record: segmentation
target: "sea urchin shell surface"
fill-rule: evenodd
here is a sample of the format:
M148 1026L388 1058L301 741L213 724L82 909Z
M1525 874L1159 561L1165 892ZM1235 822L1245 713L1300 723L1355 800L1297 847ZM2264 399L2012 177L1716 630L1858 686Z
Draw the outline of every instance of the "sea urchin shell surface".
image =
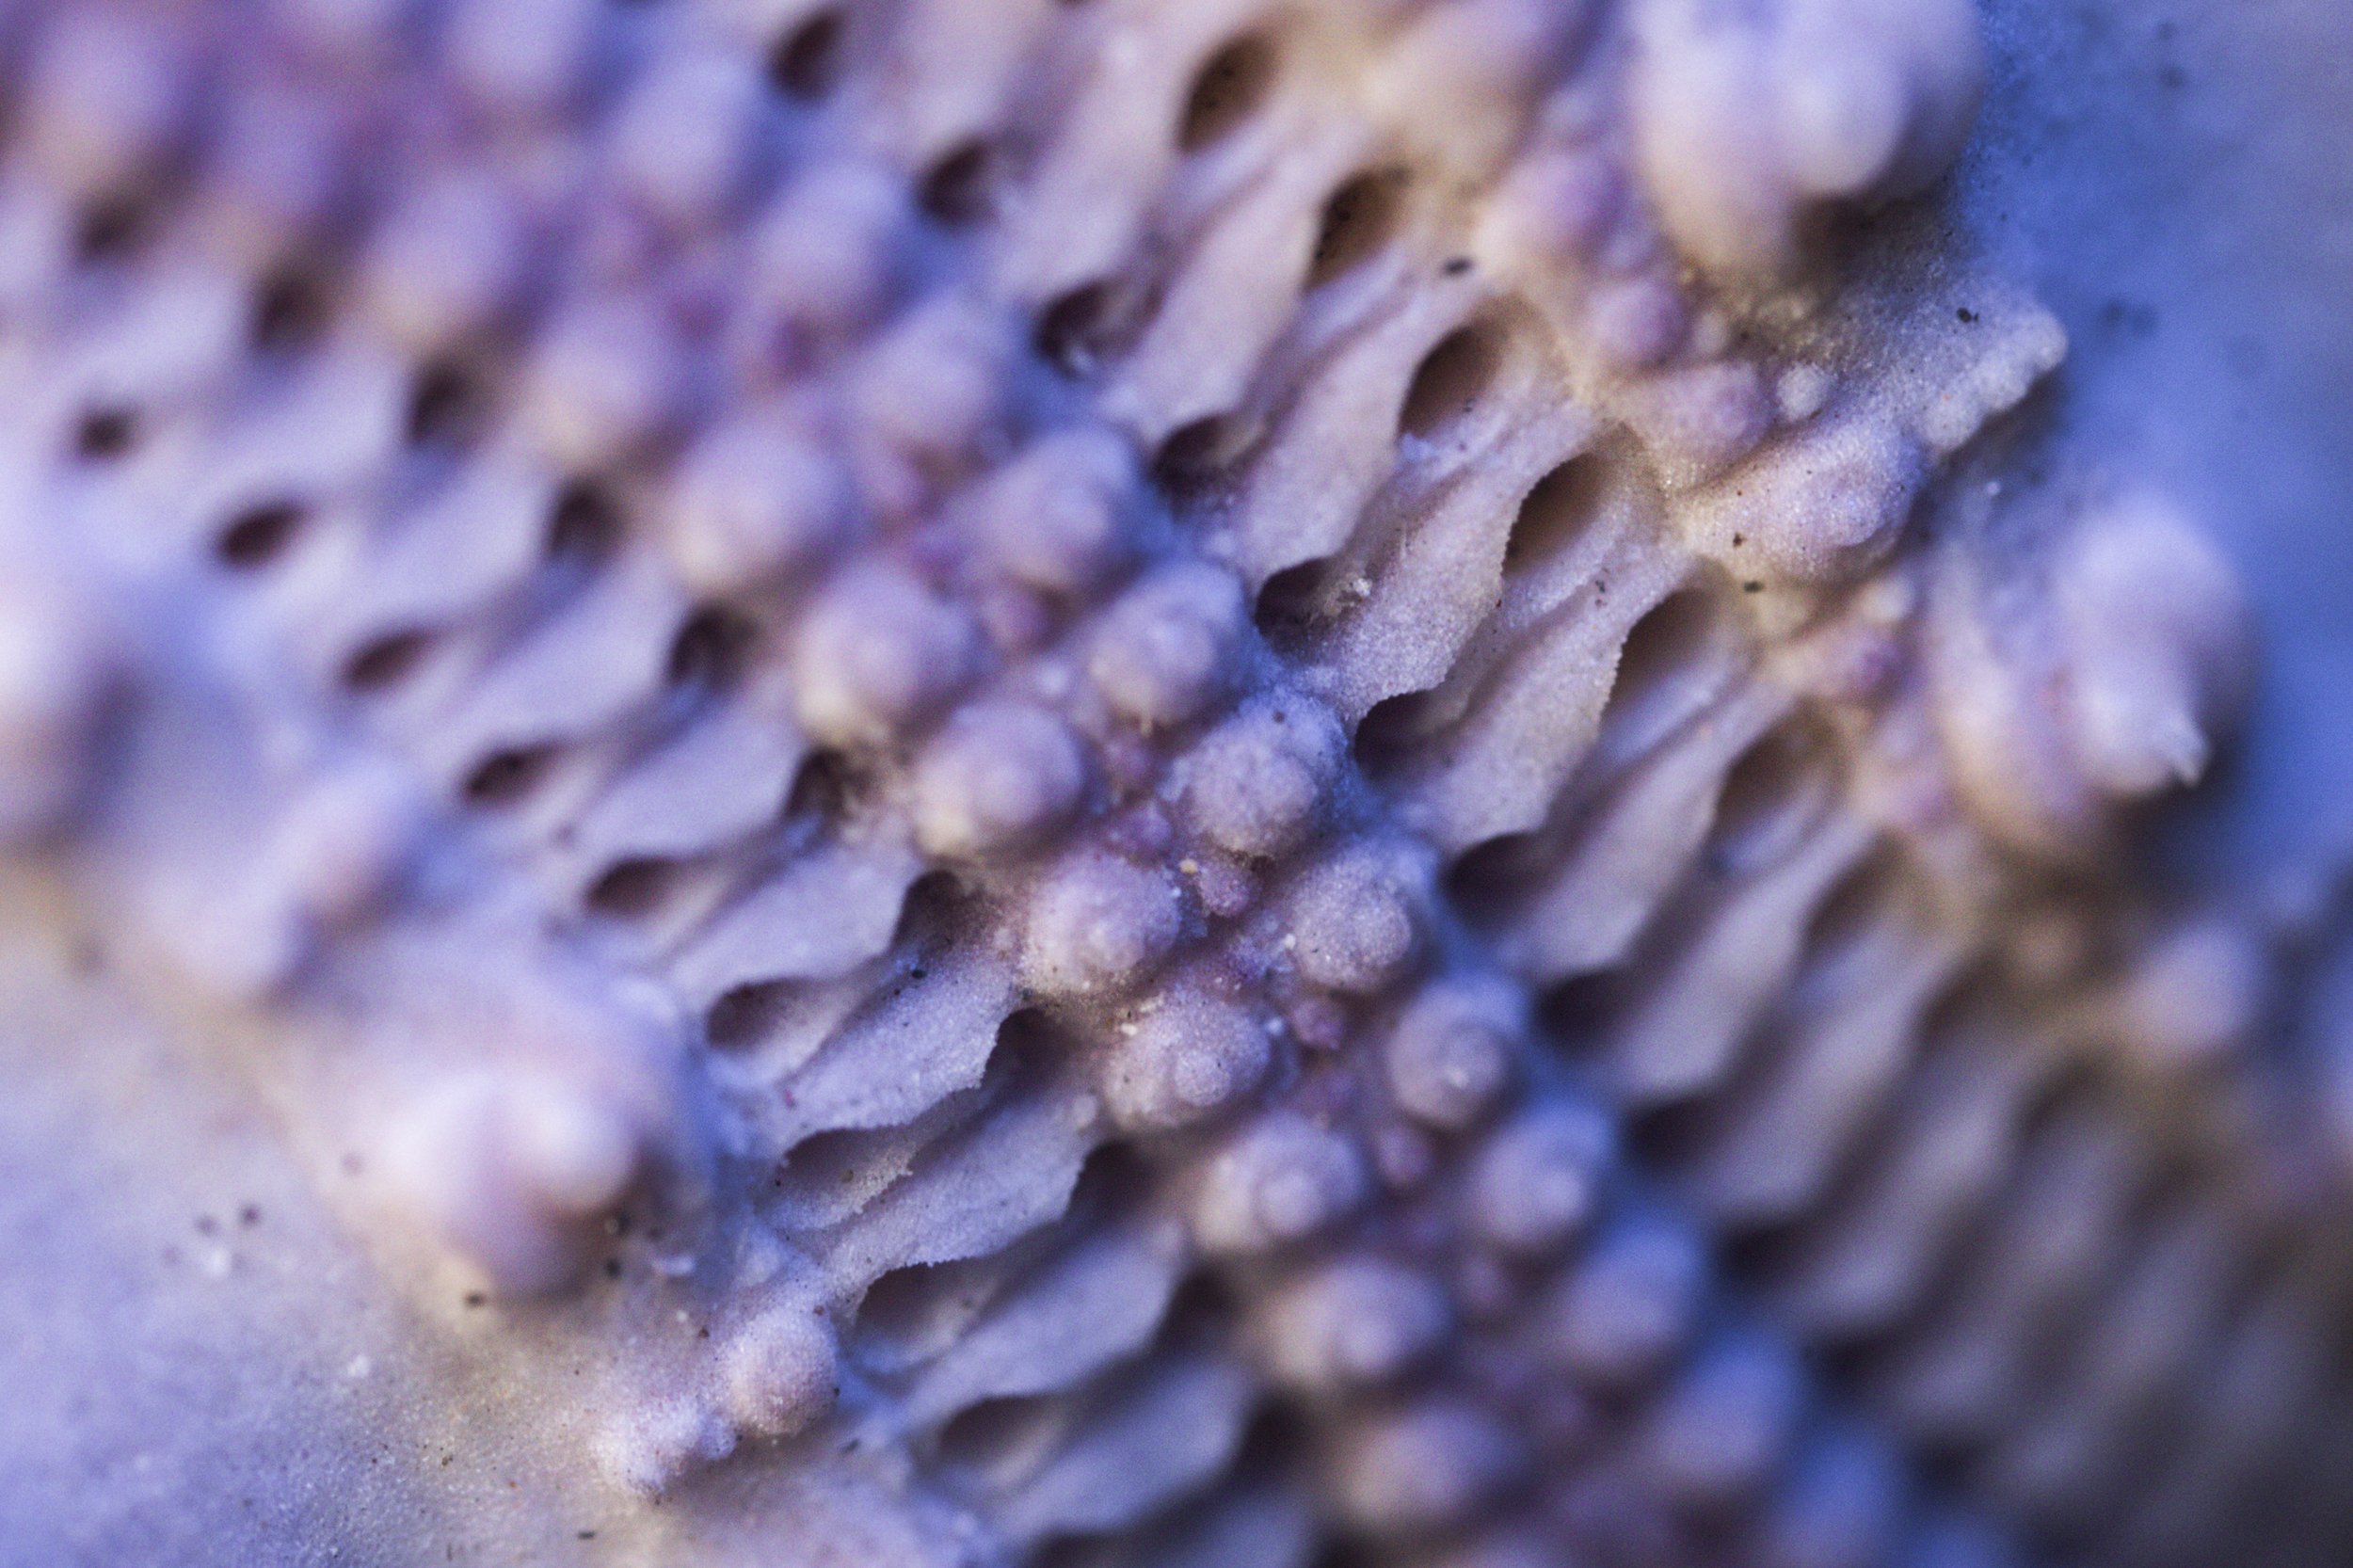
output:
M251 1384L160 1370L150 1418L268 1455L280 1480L33 1401L8 1423L0 1560L952 1565L1888 1568L2343 1562L2353 1548L2353 1203L2316 1077L2265 1045L2331 984L2305 913L2153 872L2136 849L2228 747L2256 676L2249 594L2186 502L2039 440L2037 396L2069 335L1937 202L1990 81L1977 13L1954 0L19 0L0 10L0 796L10 1057L69 1049L100 1064L0 1124L11 1164L121 1123L123 1084L185 1084L170 1139L42 1202L95 1220L78 1302L155 1352L265 1321ZM10 1332L65 1334L28 1274L0 1293ZM196 1208L159 1261L136 1216Z

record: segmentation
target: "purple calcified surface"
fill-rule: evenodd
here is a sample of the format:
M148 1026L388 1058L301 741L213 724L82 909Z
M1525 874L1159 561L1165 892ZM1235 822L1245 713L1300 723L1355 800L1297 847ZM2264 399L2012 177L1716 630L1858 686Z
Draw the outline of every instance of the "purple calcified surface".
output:
M0 13L0 1562L1021 1563L1070 1568L2327 1564L2353 1543L2347 1063L2329 692L2348 632L2329 562L2345 245L2313 222L2347 132L2306 61L2353 35L2316 6L2071 12L1950 0L24 0Z

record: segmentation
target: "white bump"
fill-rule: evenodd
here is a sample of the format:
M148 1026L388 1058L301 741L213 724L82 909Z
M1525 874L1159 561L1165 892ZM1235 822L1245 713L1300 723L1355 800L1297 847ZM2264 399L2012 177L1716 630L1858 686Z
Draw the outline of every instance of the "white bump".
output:
M837 1357L833 1333L808 1305L787 1303L762 1310L730 1335L722 1352L724 1404L738 1430L760 1438L781 1438L802 1431L831 1407L837 1392Z
M1460 0L1455 4L1422 10L1387 48L1369 87L1386 120L1419 140L1423 149L1474 179L1486 175L1508 154L1529 104L1549 80L1593 8L1585 0ZM1478 115L1433 117L1432 104L1476 104L1485 111Z
M61 184L80 194L110 194L144 175L170 152L184 128L188 71L178 46L159 29L107 9L68 7L36 45L24 98L14 117L41 168Z
M1849 582L1886 555L1902 533L1926 472L1925 457L1902 432L1882 420L1857 416L1811 425L1740 471L1732 495L1714 496L1710 532L1724 553L1733 534L1742 536L1749 552L1775 575L1801 582Z
M1297 846L1310 829L1339 764L1343 746L1338 728L1321 703L1279 697L1253 704L1205 737L1183 763L1184 799L1191 819L1212 842L1236 854L1271 857Z
M551 116L568 105L584 82L599 18L604 8L598 0L462 0L443 24L443 45L453 76L481 103L520 117Z
M1560 1103L1530 1111L1497 1130L1478 1153L1469 1180L1469 1219L1479 1234L1497 1246L1525 1255L1540 1255L1561 1249L1585 1224L1597 1206L1600 1183L1614 1157L1614 1137L1609 1120L1593 1106Z
M1545 152L1521 162L1500 188L1482 225L1484 244L1528 252L1537 264L1591 261L1623 211L1627 195L1623 176L1608 157L1588 150Z
M1353 850L1305 873L1289 890L1285 904L1297 942L1292 953L1300 974L1313 984L1358 994L1376 990L1396 977L1417 950L1415 913L1394 872L1375 853Z
M2250 1039L2272 995L2274 977L2266 945L2254 932L2219 918L2191 919L2159 934L2134 960L2116 991L2117 1020L2137 1054L2149 1065L2164 1072L2198 1072L2226 1058Z
M224 121L207 176L218 195L219 212L204 222L207 236L228 246L240 266L256 273L311 236L315 227L329 218L338 197L354 179L348 143L328 111L293 91L254 91L223 107Z
M616 1482L643 1495L660 1496L692 1466L725 1457L734 1446L732 1430L695 1397L641 1397L609 1418L594 1445L605 1472Z
M525 408L527 424L555 464L578 472L613 466L667 427L682 412L683 369L677 339L648 301L617 297L573 306L558 318L534 347Z
M1167 569L1130 591L1102 618L1095 636L1087 668L1098 690L1116 712L1148 729L1177 725L1197 715L1223 685L1230 648L1242 625L1241 588L1227 573L1207 566Z
M1629 1218L1607 1229L1549 1293L1541 1313L1538 1343L1543 1354L1576 1376L1613 1387L1627 1387L1657 1373L1680 1349L1695 1324L1706 1278L1705 1258L1689 1234L1663 1221Z
M1425 1276L1382 1258L1355 1257L1327 1265L1285 1287L1270 1303L1263 1329L1271 1361L1280 1377L1313 1390L1337 1390L1388 1382L1411 1370L1443 1343L1451 1326L1451 1308L1444 1291Z
M1390 1091L1401 1110L1428 1125L1457 1130L1473 1123L1493 1105L1509 1082L1513 1065L1513 1040L1508 1000L1450 984L1440 984L1424 991L1400 1017L1385 1047L1385 1059Z
M1337 1461L1337 1499L1345 1514L1363 1529L1381 1532L1423 1532L1463 1525L1521 1476L1529 1462L1522 1439L1486 1414L1465 1405L1440 1402L1413 1407L1362 1425L1348 1434Z
M2037 555L1985 549L1981 529L1958 535L1940 553L1929 603L1927 645L1936 720L1953 778L1984 825L2011 846L2056 860L2080 859L2105 844L2118 807L2192 783L2201 776L2219 735L2233 722L2252 685L2253 653L2245 600L2228 564L2178 512L2153 496L2127 495L2088 510Z
M1801 219L1811 204L1827 200L1878 200L1914 193L1938 176L1956 157L1974 120L1985 69L1975 12L1968 0L1787 0L1778 6L1733 9L1696 0L1644 0L1633 11L1638 40L1630 97L1637 149L1659 217L1687 256L1705 267L1733 274L1778 271L1794 261Z
M1585 306L1585 329L1595 349L1611 367L1622 372L1644 369L1665 361L1682 346L1689 331L1689 311L1680 291L1669 278L1641 274L1602 284L1593 290Z
M529 1294L555 1288L573 1277L586 1236L578 1224L606 1209L634 1179L642 1154L642 1137L629 1111L593 1088L544 1070L523 1069L475 1071L440 1085L402 1112L390 1137L387 1173L401 1199L446 1246L473 1263L502 1293Z
M798 628L794 639L797 712L809 732L823 742L844 744L872 744L891 738L935 712L961 689L972 673L979 648L977 632L964 608L936 597L902 570L872 565L856 570L832 584Z
M741 415L704 436L682 460L672 494L671 527L664 531L674 562L690 585L703 592L727 593L787 573L806 573L827 558L856 528L861 506L849 470L804 423L776 410Z
M360 765L342 770L297 800L273 838L266 859L266 874L283 888L292 904L308 918L330 926L345 925L384 896L408 855L421 823L418 801L390 767Z
M1728 1335L1702 1350L1653 1411L1643 1436L1643 1451L1653 1473L1675 1498L1692 1506L1722 1506L1762 1488L1784 1461L1806 1402L1802 1372L1785 1347L1759 1337Z
M2128 799L2198 781L2211 756L2211 732L2231 717L2250 682L2247 605L2233 570L2206 537L2177 511L2155 498L2136 494L2087 519L2064 543L2055 568L2054 598L2066 640L2072 716L2071 738L2087 778L2108 794Z
M1369 1179L1361 1152L1350 1139L1293 1112L1275 1112L1244 1132L1211 1160L1194 1204L1194 1232L1205 1247L1217 1252L1252 1253L1306 1240L1340 1222L1369 1195Z
M904 184L881 169L857 162L835 161L815 168L788 187L759 222L749 238L746 289L758 308L762 328L818 341L834 341L873 321L896 291L898 235L908 216Z
M618 1199L635 1174L640 1139L624 1112L592 1095L554 1082L513 1088L503 1106L504 1152L513 1174L552 1214L568 1220L600 1214Z
M1114 1120L1126 1128L1168 1128L1194 1122L1248 1094L1265 1074L1272 1054L1264 1027L1249 1013L1237 1005L1181 992L1164 999L1107 1045L1100 1087Z
M526 241L514 195L488 175L469 171L440 174L412 188L372 239L364 264L362 293L371 318L400 344L420 354L440 349L487 328L508 304L520 281Z
M1141 982L1173 946L1180 934L1182 910L1176 888L1162 876L1105 854L1086 850L1057 866L1039 885L1031 900L1027 937L1028 971L1034 984L1048 993L1088 995Z
M715 50L685 51L654 63L632 88L610 122L609 167L617 182L645 208L681 227L712 222L724 215L745 177L751 134L764 88L751 63L735 53Z
M972 523L990 559L1014 580L1045 592L1076 594L1098 583L1127 553L1125 508L1133 484L1132 458L1125 443L1107 432L1091 429L1054 434L1040 440L987 483L973 504Z
M918 306L881 339L851 373L850 397L865 428L928 472L943 471L968 457L1003 415L1013 353L1002 324L981 306L952 297Z
M1083 796L1088 778L1087 760L1076 736L1059 716L1025 704L993 704L961 710L926 748L915 770L915 824L919 840L932 855L973 856L1026 846L1066 820Z

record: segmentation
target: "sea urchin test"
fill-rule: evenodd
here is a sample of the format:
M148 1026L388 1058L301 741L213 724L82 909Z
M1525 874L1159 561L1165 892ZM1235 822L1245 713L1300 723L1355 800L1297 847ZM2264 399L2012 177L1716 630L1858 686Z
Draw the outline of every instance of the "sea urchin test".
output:
M1966 0L22 0L0 9L0 760L9 1031L106 1083L187 1080L185 1127L73 1213L170 1214L174 1237L74 1311L126 1345L245 1343L233 1394L124 1393L146 1432L30 1393L2 1451L53 1453L0 1489L0 1561L944 1565L1887 1568L2340 1563L2353 1540L2353 1256L2321 1127L2252 1052L2285 960L2266 930L2149 882L2127 849L2226 752L2255 666L2248 599L2188 506L2130 475L2072 471L2013 508L1998 484L2066 335L1932 212L1989 79ZM34 1100L0 1128L8 1165L43 1160ZM30 1282L0 1290L0 1327L48 1334Z

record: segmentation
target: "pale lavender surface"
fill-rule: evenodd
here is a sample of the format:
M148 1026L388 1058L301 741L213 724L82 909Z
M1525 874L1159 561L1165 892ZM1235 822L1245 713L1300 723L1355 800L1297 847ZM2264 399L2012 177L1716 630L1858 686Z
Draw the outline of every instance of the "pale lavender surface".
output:
M460 1560L567 1561L586 1528L616 1539L569 1448L512 1412L466 1412L472 1372L393 1302L251 1119L257 1115L188 1038L146 1053L145 1026L112 1027L104 1053L78 1048L76 1036L118 1003L87 999L37 912L8 930L0 1017L0 1563L436 1562L457 1542ZM2268 672L2242 760L2178 837L2184 874L2217 884L2327 879L2352 823L2353 742L2343 721L2353 679L2353 535L2344 513L2353 412L2353 148L2344 78L2353 17L2323 3L2166 8L2167 36L2146 6L2054 7L2007 0L1993 8L1994 88L1961 184L1960 212L2007 270L2027 276L2075 340L2054 439L2063 450L2161 481L2189 501L2240 567L2257 605Z

